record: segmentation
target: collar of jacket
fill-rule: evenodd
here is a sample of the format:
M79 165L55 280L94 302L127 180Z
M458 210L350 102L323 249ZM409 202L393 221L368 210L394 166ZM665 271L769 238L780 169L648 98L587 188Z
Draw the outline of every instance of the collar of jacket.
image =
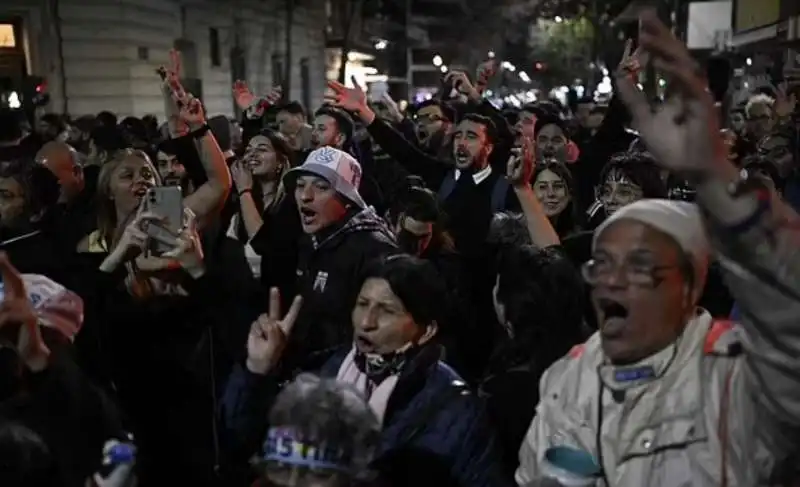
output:
M703 352L705 338L708 331L711 319L710 314L699 309L697 314L690 320L681 336L669 346L634 364L623 366L616 366L606 363L601 364L598 368L599 376L604 386L613 391L621 391L628 390L661 378L673 367L684 367L691 357Z
M462 173L472 174L471 175L475 184L477 185L484 181L491 175L492 171L491 165L487 165L486 167L480 170L475 172L467 171L462 171L458 169L455 169L454 174L454 180L458 181Z
M439 345L431 343L421 346L413 355L403 368L388 403L384 417L384 424L389 424L393 414L402 409L425 387L430 369L436 365L443 355L443 348Z

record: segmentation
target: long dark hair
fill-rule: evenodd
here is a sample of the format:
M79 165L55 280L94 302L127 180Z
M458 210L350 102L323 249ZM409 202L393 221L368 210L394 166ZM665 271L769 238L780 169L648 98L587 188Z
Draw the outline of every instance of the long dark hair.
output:
M264 207L264 195L263 190L260 184L253 184L252 193L253 199L257 209L262 214L272 208L276 208L278 203L282 200L285 195L284 188L282 183L283 175L295 165L295 161L294 152L291 148L288 142L280 133L268 128L264 128L257 132L249 134L243 142L237 159L241 160L247 147L252 139L257 136L263 136L269 140L281 165L281 169L278 181L278 185L275 196L269 208ZM243 243L249 241L249 237L246 230L242 217L241 212L237 212L236 238Z
M551 219L551 223L559 236L564 237L576 233L582 229L585 223L582 208L579 202L573 178L569 170L565 164L555 161L548 161L536 166L532 181L535 185L536 180L541 173L546 170L553 172L562 179L566 186L570 197L570 201L561 213Z

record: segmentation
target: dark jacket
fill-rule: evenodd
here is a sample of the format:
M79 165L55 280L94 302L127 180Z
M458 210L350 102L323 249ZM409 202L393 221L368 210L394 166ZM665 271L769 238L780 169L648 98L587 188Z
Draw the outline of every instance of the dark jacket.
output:
M361 274L369 261L382 256L398 252L394 237L384 222L369 208L352 215L342 225L323 231L323 235L305 236L300 243L297 272L298 283L297 288L304 301L291 337L286 357L291 357L292 361L286 363L287 371L293 371L301 362L315 369L327 359L328 351L350 342L352 338L350 314L361 284ZM307 359L314 354L320 358L315 362Z
M111 438L124 439L125 435L117 410L104 394L87 379L72 359L72 346L54 330L42 328L42 336L51 352L48 366L43 372L33 373L25 369L19 376L8 373L16 358L9 349L0 349L3 376L0 388L0 421L15 421L27 427L40 436L47 445L56 463L62 487L82 487L89 476L99 468L104 443Z
M421 487L425 486L500 487L513 485L510 478L504 475L499 462L500 458L493 432L489 428L481 401L464 387L460 377L450 368L439 360L440 348L436 346L427 346L422 348L403 370L387 406L382 429L382 437L372 465L380 475L383 485L394 487L407 486ZM257 448L267 429L267 410L278 390L275 376L258 376L238 366L229 378L222 402L223 439L237 443L241 449L242 441L249 442L251 451ZM331 357L320 370L320 376L334 378L351 347L344 347Z

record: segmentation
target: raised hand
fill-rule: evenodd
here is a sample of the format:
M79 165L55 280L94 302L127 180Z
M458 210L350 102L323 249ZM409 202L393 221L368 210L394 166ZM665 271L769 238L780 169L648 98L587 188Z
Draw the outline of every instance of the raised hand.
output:
M283 91L281 85L276 85L278 86L273 87L271 91L266 95L265 100L267 106L273 106L279 103L283 97Z
M171 91L172 95L176 102L179 102L185 99L186 93L180 81L181 69L181 59L180 52L172 48L169 52L170 61L168 66L159 68L161 69L165 75L163 80L165 87Z
M786 82L782 82L776 87L774 109L776 115L780 118L785 118L791 116L794 111L797 104L797 98L794 93L787 95L788 85Z
M245 81L237 80L233 86L234 99L238 107L242 110L246 110L250 108L258 101L256 96L252 92L247 85Z
M192 130L196 130L203 127L206 123L206 117L200 100L190 95L188 95L180 109L179 118Z
M477 69L476 74L476 81L475 85L477 90L481 92L485 89L491 79L497 73L497 63L493 58L480 64Z
M14 347L21 360L30 369L34 371L41 371L46 369L50 352L43 340L37 317L28 296L22 276L10 261L6 252L1 252L0 257L0 275L2 275L4 292L2 303L0 303L0 335L4 341Z
M364 91L358 84L354 82L354 88L349 88L342 84L336 81L328 81L327 85L330 90L326 95L326 101L334 106L359 115L365 122L370 123L374 117L374 113L368 105L367 101L367 97Z
M452 84L453 87L459 92L474 100L480 98L480 94L471 83L467 74L462 71L450 71L445 77L445 81Z
M506 170L506 177L512 186L516 188L526 187L530 184L535 167L535 146L533 141L529 139L525 139L522 145L509 159Z
M688 178L704 176L719 157L724 159L724 148L719 132L719 124L711 95L697 65L683 43L672 35L668 28L653 14L642 15L640 38L641 48L650 54L657 69L668 76L678 92L659 107L652 107L646 95L636 86L635 82L624 70L616 73L617 92L633 117L633 128L638 131L650 151L664 168L681 173Z
M250 372L263 375L268 373L279 361L288 341L289 336L297 318L302 304L302 299L299 295L295 297L288 312L281 320L280 294L278 288L271 288L269 298L269 309L267 314L263 314L252 324L247 343L247 358L246 365Z
M632 77L636 77L648 60L647 52L639 45L634 51L632 47L633 43L632 39L627 39L625 45L622 58L617 67L616 76L627 75Z

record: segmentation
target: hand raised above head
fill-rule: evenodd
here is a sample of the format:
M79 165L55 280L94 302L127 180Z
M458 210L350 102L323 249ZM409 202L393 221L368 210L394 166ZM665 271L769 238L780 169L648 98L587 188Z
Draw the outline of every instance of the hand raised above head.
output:
M507 164L506 172L506 176L512 186L517 188L529 186L532 178L535 167L535 143L529 139L524 139L522 147L515 149L516 153L512 154Z
M666 26L651 13L641 17L640 47L652 56L654 65L659 71L665 74L677 91L659 107L652 107L645 93L640 90L626 71L616 73L617 92L633 117L633 126L640 134L642 139L661 165L667 169L684 174L688 177L707 173L720 158L724 158L724 148L719 132L719 122L707 84L696 63L684 44L674 36Z

